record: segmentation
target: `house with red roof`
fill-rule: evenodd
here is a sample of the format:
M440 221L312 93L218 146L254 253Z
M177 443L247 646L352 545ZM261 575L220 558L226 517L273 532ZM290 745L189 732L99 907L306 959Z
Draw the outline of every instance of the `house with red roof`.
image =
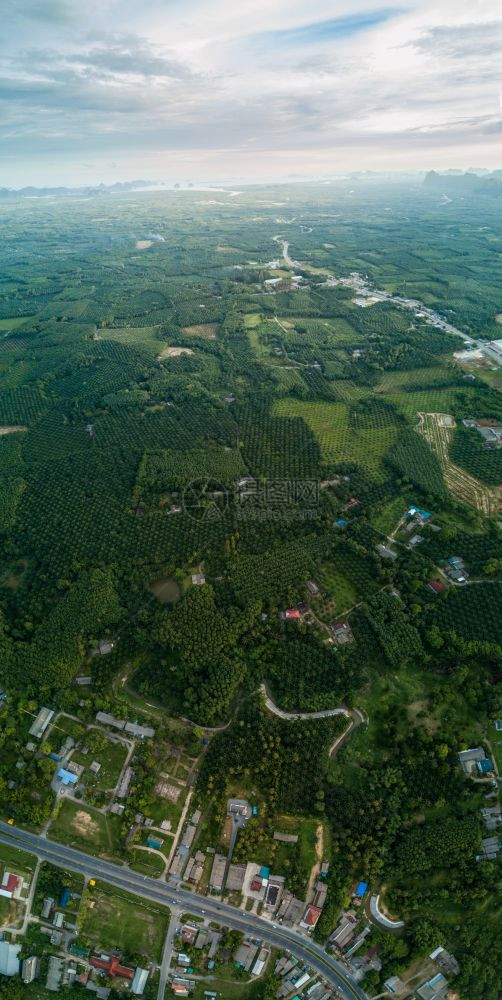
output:
M120 965L120 958L117 956L102 955L98 957L92 957L88 960L93 967L105 973L105 975L112 978L120 976L124 978L132 980L134 977L134 970Z
M312 905L308 905L302 920L300 926L310 931L315 927L321 915L322 911L320 907Z
M295 608L293 609L287 609L280 613L280 618L287 621L292 620L301 620L301 611Z
M7 898L12 898L21 881L21 878L5 870L0 887L0 896Z

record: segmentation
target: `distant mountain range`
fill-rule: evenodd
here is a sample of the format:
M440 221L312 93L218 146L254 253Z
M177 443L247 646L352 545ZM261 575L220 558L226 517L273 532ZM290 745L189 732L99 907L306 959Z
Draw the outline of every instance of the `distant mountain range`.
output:
M0 199L29 198L57 196L66 196L85 195L89 196L130 191L145 188L160 187L163 182L154 182L150 180L135 180L124 182L118 182L108 185L102 184L75 188L65 187L40 187L28 186L20 189L0 188Z
M498 169L492 172L486 171L479 172L469 171L465 172L447 171L443 173L439 173L433 170L427 173L424 180L424 186L429 189L448 196L459 196L480 195L492 197L502 197L502 169Z

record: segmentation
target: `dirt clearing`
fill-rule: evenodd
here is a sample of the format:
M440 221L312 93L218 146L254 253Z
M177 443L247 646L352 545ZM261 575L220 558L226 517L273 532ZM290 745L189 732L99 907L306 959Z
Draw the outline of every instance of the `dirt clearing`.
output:
M191 336L200 337L209 340L215 340L217 337L217 333L218 329L217 324L196 324L198 325L187 326L182 328L182 333L187 336Z
M183 355L193 355L194 351L190 348L184 347L169 346L164 349L158 357L159 360L172 357L177 357Z
M313 892L315 882L320 873L321 863L323 859L324 847L324 830L323 825L321 822L316 829L316 843L315 847L316 857L316 861L311 870L308 885L306 898L308 901Z
M79 810L72 819L71 824L74 829L81 835L85 837L92 837L99 833L99 827L95 820L93 820L91 815L83 810Z
M0 426L0 436L18 432L23 432L27 431L28 427L21 425L10 425L6 426Z

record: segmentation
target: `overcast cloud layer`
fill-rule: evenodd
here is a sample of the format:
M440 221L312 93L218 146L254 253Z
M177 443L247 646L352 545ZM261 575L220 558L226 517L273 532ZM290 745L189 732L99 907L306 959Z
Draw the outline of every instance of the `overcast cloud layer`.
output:
M302 176L323 177L354 169L411 169L502 165L502 3L498 0L395 0L396 4L365 0L143 0L4 0L0 44L0 185L110 182L140 177L179 180L266 180Z

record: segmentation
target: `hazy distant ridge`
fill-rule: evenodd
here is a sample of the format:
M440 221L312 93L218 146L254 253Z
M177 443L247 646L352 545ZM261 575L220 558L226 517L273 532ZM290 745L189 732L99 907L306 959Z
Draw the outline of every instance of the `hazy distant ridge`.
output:
M151 188L153 183L151 180L131 180L133 181L119 182L109 185L101 184L75 188L65 187L44 187L40 188L32 186L23 187L22 189L0 188L0 199L18 198L27 197L39 197L69 195L89 195L131 191L140 188Z
M470 171L463 173L455 173L451 172L439 173L433 170L427 173L424 180L424 185L431 190L435 189L446 195L485 195L498 197L502 196L502 168L491 173L487 172L480 174Z

